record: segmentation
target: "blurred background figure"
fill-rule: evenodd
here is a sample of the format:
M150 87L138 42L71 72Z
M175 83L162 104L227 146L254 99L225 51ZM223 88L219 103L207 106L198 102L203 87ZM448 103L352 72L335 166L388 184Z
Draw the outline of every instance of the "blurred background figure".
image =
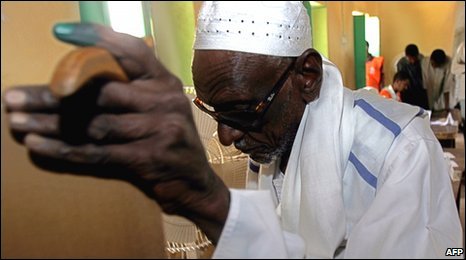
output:
M380 91L380 95L388 99L393 99L398 101L402 101L401 98L401 93L407 89L409 85L409 76L406 72L400 71L396 73L395 73L392 84L385 87Z
M454 76L455 84L455 98L456 103L460 106L462 123L463 136L465 132L464 130L465 116L465 51L464 40L459 46L456 52L452 61L451 68L451 72Z
M433 111L448 111L453 107L454 99L453 95L454 89L454 83L452 74L450 73L451 65L451 58L447 56L442 49L436 49L431 53L430 57L426 57L421 63L422 71L422 78L424 86L427 92L429 109Z
M369 52L369 44L366 40L366 56L367 54L366 63L366 86L374 88L378 91L379 91L383 88L384 84L384 74L383 72L384 58L383 56L375 57L370 53Z
M409 88L404 91L401 95L401 101L407 103L419 106L425 109L429 110L426 90L425 89L423 83L421 61L425 58L419 51L417 45L413 44L408 44L405 49L405 56L398 61L397 66L397 71L403 71L409 75Z

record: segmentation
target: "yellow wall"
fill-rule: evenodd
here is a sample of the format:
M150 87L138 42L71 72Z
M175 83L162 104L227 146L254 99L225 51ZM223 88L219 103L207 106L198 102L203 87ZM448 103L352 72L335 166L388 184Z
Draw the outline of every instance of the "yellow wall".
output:
M1 28L1 85L2 91L7 87L11 87L12 85L46 83L49 81L54 69L60 58L74 47L60 42L53 37L52 30L54 24L58 22L72 22L79 21L78 1L38 2L23 2L1 1L1 13L2 17Z
M193 86L192 78L191 65L193 52L192 49L195 31L194 7L192 2L186 1L171 2L165 1L154 1L151 6L154 34L156 44L155 44L157 56L164 66L176 76L180 78L184 85Z
M396 55L403 52L407 44L416 43L423 54L428 55L436 48L443 48L449 56L452 52L456 8L460 8L457 1L417 1L412 2L406 1L376 1L370 2L358 1L354 2L336 1L319 1L327 6L328 14L329 58L341 69L344 84L351 89L355 89L353 29L352 11L358 11L368 13L379 17L381 26L381 55L385 57L385 64L386 84L390 83L394 73L392 66Z
M426 56L430 56L431 52L438 48L443 49L448 55L452 56L452 52L454 33L455 18L457 2L453 1L412 2L394 2L388 1L386 2L378 2L379 17L381 22L381 53L385 58L385 72L387 76L386 83L390 83L395 72L393 68L394 59L398 54L403 53L406 45L413 43L417 45L420 52Z
M361 2L329 1L327 2L320 2L327 6L328 16L329 59L337 65L341 72L343 77L343 81L346 86L352 89L355 89L354 60L353 27L353 22L352 11L358 11L370 13L376 13L377 9L377 4L374 2Z

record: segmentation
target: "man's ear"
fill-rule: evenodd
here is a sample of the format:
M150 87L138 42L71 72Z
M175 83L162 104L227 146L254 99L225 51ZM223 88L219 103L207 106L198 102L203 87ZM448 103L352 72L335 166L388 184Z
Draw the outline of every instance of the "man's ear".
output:
M305 102L308 103L314 100L319 96L322 79L323 70L322 67L322 58L320 54L314 49L310 48L305 51L301 56L299 56L296 62L296 73L297 71L299 81L298 84L301 88L302 95Z

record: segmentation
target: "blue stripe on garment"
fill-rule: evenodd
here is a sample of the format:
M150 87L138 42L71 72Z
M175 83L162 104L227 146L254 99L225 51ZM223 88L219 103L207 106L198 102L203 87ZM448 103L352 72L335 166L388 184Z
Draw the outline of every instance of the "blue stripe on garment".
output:
M349 160L355 167L361 177L370 185L374 188L376 189L377 185L377 179L356 157L351 151L350 153Z
M415 115L416 117L419 116L423 115L425 111L424 110L423 108L418 108L421 110Z
M257 173L259 173L260 166L256 165L251 161L249 161L249 169L254 172Z
M355 100L355 107L356 105L360 107L370 116L380 123L395 135L395 137L398 136L401 131L401 128L394 122L388 118L379 111L377 110L363 99L357 99L359 100Z

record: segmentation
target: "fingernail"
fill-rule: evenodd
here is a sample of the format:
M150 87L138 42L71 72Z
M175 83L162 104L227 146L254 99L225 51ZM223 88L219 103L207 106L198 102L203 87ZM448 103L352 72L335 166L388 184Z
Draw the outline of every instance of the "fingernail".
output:
M19 113L15 112L17 113L11 113L10 116L10 123L15 124L24 124L29 120L29 116L23 113Z
M25 145L30 148L39 146L43 144L45 140L45 139L39 136L40 135L33 134L29 134L25 137L24 141Z
M21 106L25 104L26 102L26 96L24 92L16 90L10 90L5 93L5 101L7 104L8 105Z
M94 28L92 24L74 23L59 23L54 26L53 31L54 35L59 39L65 42L71 43L80 46L87 46L94 45L100 38Z
M74 24L66 23L60 23L56 25L55 25L54 29L54 33L58 35L69 35L73 33L75 25Z

